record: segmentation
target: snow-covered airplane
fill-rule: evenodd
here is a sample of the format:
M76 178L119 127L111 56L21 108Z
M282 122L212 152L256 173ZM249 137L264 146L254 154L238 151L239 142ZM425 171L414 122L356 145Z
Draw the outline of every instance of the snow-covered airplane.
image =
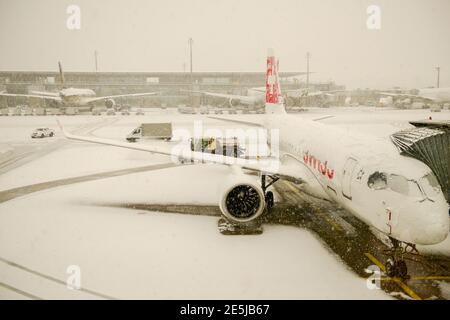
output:
M201 91L192 91L190 92L202 94L209 96L227 99L229 103L230 107L240 104L245 105L249 105L253 106L262 105L265 103L265 87L256 87L247 89L247 95L238 95L221 93ZM288 96L304 99L308 97L315 97L319 96L324 97L330 97L334 96L333 92L334 93L342 91L343 90L323 91L317 90L313 90L306 88L298 89L289 90L285 91Z
M114 99L125 97L133 97L154 95L158 93L154 92L137 93L103 96L98 97L92 89L82 88L66 88L63 70L60 62L58 63L61 82L62 87L59 92L33 91L29 94L17 94L0 92L0 96L13 97L39 98L46 100L51 100L61 104L61 107L76 107L78 108L87 106L91 103L97 101L104 101L107 108L112 108L116 105Z
M198 152L191 152L181 155L174 153L174 148L144 144L133 144L107 139L74 135L63 131L66 137L70 139L174 156L189 161L194 160L229 165L230 172L223 182L221 199L219 204L222 214L229 222L239 225L254 222L273 204L273 193L266 189L280 178L301 182L306 192L339 204L369 225L389 237L392 243L391 257L386 264L389 276L406 276L407 268L404 258L405 248L409 246L434 244L442 242L447 236L449 232L448 206L437 180L429 167L418 160L400 155L394 145L388 141L371 136L351 132L313 120L308 120L287 114L281 99L281 92L278 77L278 68L273 51L269 50L267 61L265 103L266 116L257 119L253 116L246 117L242 116L238 119L227 118L222 120L259 126L269 129L279 130L279 158L270 160L272 164L268 165L267 159L243 159ZM260 184L243 173L242 169L259 172L261 179ZM277 141L271 141L272 145Z
M214 97L222 98L228 100L230 107L232 107L240 104L253 106L262 105L264 101L265 88L254 87L256 88L251 88L247 90L247 95L238 95L221 93L201 91L188 91L191 92L201 94Z
M450 103L450 87L445 87L443 88L427 88L415 90L411 90L411 93L393 92L380 92L380 94L391 97L401 99L419 99L425 101L439 104Z

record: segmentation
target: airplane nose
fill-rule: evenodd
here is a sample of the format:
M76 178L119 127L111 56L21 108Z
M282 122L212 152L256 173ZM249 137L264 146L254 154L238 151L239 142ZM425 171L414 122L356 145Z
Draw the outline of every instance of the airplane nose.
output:
M421 234L419 235L419 239L422 244L428 245L440 243L446 239L449 233L450 225L450 218L448 212L448 206L444 199L444 201L439 201L432 203L428 203L428 208L427 213L428 217L427 221L423 221L423 224L421 228Z
M450 225L449 208L447 203L443 197L440 199L436 199L435 201L427 200L420 202L410 202L400 210L400 216L401 216L399 225L401 230L399 235L399 239L405 239L404 241L422 245L431 245L439 243L445 240L449 233Z
M430 244L434 244L439 243L445 240L447 237L449 233L449 219L447 216L446 219L445 219L439 223L435 223L431 225L426 226L425 229L425 236L427 240Z

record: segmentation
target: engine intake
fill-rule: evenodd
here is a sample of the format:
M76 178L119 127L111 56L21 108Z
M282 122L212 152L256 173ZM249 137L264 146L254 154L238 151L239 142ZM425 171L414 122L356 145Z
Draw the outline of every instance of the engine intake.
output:
M105 102L105 106L109 109L113 108L115 105L115 101L112 99L106 99Z
M229 106L231 107L235 107L241 105L241 104L240 100L231 98L229 100Z
M257 218L263 213L265 205L264 195L262 189L258 186L252 183L239 183L233 185L227 190L222 198L220 205L221 210L225 217L232 221L241 223L248 222Z

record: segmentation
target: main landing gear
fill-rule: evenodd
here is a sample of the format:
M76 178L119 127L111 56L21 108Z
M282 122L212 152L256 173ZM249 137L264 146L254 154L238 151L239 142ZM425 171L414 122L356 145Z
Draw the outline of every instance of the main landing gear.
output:
M407 265L405 261L405 255L409 253L418 253L417 249L416 249L415 245L407 243L402 242L390 237L390 240L392 244L392 248L389 251L389 257L386 263L386 274L390 277L396 277L404 279L408 279L408 272Z
M274 203L274 196L272 191L266 191L269 187L279 180L279 177L275 175L270 175L262 174L261 177L261 187L265 196L266 210L269 212L272 207L273 209Z

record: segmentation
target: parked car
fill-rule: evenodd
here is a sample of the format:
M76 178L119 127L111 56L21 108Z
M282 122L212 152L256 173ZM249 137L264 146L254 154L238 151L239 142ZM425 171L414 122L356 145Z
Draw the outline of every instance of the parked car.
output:
M36 131L35 129L31 135L31 138L38 138L53 137L55 133L53 132L55 131L49 128L37 128Z
M116 111L115 113L114 109L111 108L107 110L106 115L116 115Z
M137 109L136 114L137 115L144 115L144 113L142 109Z

